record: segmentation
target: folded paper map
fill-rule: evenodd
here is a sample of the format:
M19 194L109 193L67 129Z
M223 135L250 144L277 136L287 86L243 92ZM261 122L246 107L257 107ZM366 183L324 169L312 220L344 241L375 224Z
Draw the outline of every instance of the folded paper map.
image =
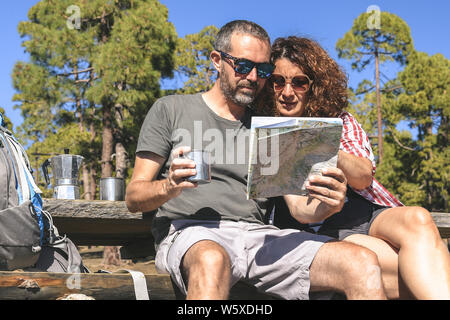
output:
M304 184L312 174L321 174L322 169L329 167L336 167L342 129L342 120L338 118L305 118L283 117L252 117L250 136L250 146L247 191L247 199L274 197L289 194L303 195L308 194Z

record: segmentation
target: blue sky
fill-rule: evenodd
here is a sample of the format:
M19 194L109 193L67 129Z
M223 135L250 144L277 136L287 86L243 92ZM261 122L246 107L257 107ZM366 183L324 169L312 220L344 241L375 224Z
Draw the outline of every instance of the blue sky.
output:
M364 78L373 80L373 70L362 74L352 71L347 61L338 59L335 49L335 44L351 27L355 18L360 14L366 11L369 6L376 5L383 11L394 13L403 19L410 27L416 50L423 51L431 55L440 53L450 59L450 1L444 0L422 1L393 0L389 1L366 0L316 1L287 0L283 1L247 0L208 1L204 0L160 0L169 10L169 19L174 25L180 37L197 32L207 25L215 25L219 27L231 20L240 19L252 20L265 28L273 40L279 36L298 35L311 37L319 42L346 71L349 75L350 86L355 87ZM27 19L27 12L38 0L22 0L18 1L2 1L0 5L0 28L2 36L2 47L0 51L0 106L6 110L6 114L17 127L23 121L19 110L14 110L12 98L14 94L11 77L13 66L19 60L27 61L28 57L21 46L22 40L17 31L17 26L20 21ZM391 78L401 69L395 65L386 65L381 71ZM169 86L175 82L164 81L165 86Z

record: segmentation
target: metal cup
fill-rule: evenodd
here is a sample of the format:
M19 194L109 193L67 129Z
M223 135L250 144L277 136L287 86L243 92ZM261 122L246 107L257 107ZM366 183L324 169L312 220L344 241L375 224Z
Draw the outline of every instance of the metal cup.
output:
M199 184L205 184L211 182L211 154L209 151L199 150L191 150L191 151L179 157L189 159L194 161L196 165L195 170L196 168L196 175L188 177L186 180L192 182L196 182Z
M112 177L106 178L100 178L100 200L123 201L125 196L125 183L124 179L120 178Z

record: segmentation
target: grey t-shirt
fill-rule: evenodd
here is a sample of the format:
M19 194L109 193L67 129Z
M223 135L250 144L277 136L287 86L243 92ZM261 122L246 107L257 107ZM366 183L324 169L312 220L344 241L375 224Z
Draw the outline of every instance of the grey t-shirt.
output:
M268 199L246 200L246 191L248 168L249 132L251 121L251 110L247 109L245 117L240 121L232 121L221 117L211 110L204 101L201 94L192 95L176 95L168 96L158 99L149 111L142 126L138 142L137 152L146 151L151 151L167 159L158 176L159 180L167 177L171 161L171 151L180 146L189 146L193 149L210 150L212 156L211 175L212 181L208 184L200 184L194 189L184 189L179 196L168 201L159 208L153 221L152 232L158 244L167 233L170 225L170 220L177 219L195 219L218 220L223 219L237 221L242 220L252 222L262 223Z

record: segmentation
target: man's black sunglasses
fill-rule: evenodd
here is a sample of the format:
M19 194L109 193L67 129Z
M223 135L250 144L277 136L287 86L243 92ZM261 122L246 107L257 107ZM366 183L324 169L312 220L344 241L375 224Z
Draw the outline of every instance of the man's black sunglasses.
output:
M256 67L257 72L257 76L263 79L270 77L275 68L274 64L268 63L256 63L247 59L239 58L234 57L226 53L219 50L215 50L220 53L222 58L229 59L233 61L233 68L237 73L242 74L248 74Z

